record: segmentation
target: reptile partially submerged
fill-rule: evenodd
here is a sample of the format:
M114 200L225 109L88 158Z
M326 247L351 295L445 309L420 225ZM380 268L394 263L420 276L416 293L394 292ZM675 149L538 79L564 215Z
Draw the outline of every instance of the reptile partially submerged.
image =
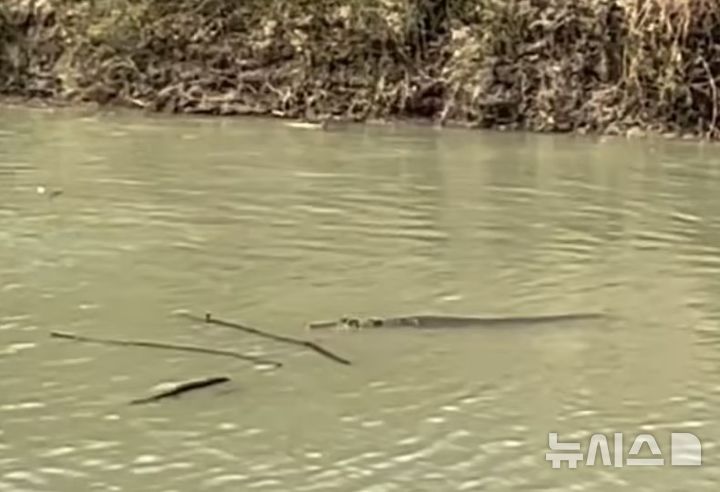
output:
M573 313L567 314L513 317L452 316L444 315L422 315L404 316L383 318L377 317L366 318L342 317L337 320L313 322L308 325L308 329L320 329L324 328L341 329L387 328L404 327L427 329L457 328L472 327L482 327L515 324L542 323L578 320L576 321L600 318L604 315L597 313Z

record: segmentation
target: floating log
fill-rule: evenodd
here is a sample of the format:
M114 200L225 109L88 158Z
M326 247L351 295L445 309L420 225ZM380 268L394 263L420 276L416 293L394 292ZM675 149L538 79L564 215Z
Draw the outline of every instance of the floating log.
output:
M81 342L120 346L130 346L199 353L229 357L251 362L257 365L268 365L274 367L281 367L282 363L273 360L247 355L225 350L184 345L180 345L149 341L124 340L96 338L72 334L72 333L52 331L51 337Z
M340 364L351 365L350 361L328 350L314 342L281 335L273 334L259 329L235 322L226 321L213 317L210 313L206 313L205 317L201 317L186 313L179 313L179 315L194 321L221 326L238 330L280 342L303 347L312 350L321 355Z
M229 377L221 376L189 381L182 383L171 389L145 398L136 399L131 401L130 404L142 404L154 402L164 399L173 397L177 397L187 392L220 384L231 381Z

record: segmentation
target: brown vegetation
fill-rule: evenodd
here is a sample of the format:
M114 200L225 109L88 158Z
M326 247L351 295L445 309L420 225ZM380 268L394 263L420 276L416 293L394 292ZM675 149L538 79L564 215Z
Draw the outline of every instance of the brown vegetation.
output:
M329 116L361 121L370 118L419 117L480 127L615 133L638 129L719 137L718 91L720 67L720 2L714 0L233 0L11 0L0 7L0 93L131 105L159 111L220 114L269 114L285 117L314 119Z

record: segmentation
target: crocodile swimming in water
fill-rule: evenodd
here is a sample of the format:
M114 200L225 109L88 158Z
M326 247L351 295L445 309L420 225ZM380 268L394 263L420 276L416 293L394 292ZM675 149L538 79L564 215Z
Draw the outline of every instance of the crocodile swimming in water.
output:
M463 316L441 315L417 315L382 318L376 317L366 318L342 317L336 320L313 322L308 324L308 329L349 329L353 330L369 328L398 328L405 327L423 329L432 329L499 326L518 324L525 324L597 319L605 316L599 313L572 313L565 314L530 316L502 317Z

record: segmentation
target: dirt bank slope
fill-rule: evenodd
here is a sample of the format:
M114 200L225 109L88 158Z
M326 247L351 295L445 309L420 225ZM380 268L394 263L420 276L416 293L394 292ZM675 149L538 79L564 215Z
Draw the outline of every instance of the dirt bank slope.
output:
M419 117L480 127L612 133L638 129L719 137L718 92L720 65L720 2L714 0L247 0L6 0L0 7L0 94L129 105L158 111L221 114L262 114L313 119L329 115L361 121L370 118Z

